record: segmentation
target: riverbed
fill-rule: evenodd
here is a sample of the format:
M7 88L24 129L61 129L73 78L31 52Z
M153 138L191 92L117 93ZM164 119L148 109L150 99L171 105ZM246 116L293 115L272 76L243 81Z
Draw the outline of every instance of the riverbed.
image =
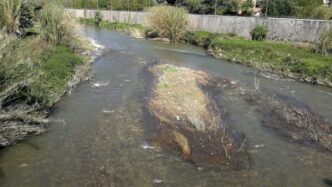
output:
M103 29L86 26L82 34L92 38L105 47L105 53L97 59L92 68L92 80L81 84L70 95L65 97L54 107L51 117L55 122L49 125L49 132L39 136L34 136L19 144L0 150L0 186L163 186L279 186L324 186L322 178L332 178L332 153L320 150L315 147L294 143L261 125L262 118L250 105L227 94L222 99L228 122L237 131L243 132L250 142L251 148L250 153L251 157L250 166L243 169L235 170L196 167L193 163L186 161L178 154L149 145L149 139L156 131L156 126L150 118L145 109L149 83L149 78L144 70L147 65L155 63L167 63L205 71L217 76L229 79L244 89L252 89L259 84L259 89L272 96L284 99L293 104L309 107L332 121L332 89L289 80L279 80L267 74L257 73L255 69L210 57L201 49L193 46L182 44L172 44L132 38L124 34L113 32Z

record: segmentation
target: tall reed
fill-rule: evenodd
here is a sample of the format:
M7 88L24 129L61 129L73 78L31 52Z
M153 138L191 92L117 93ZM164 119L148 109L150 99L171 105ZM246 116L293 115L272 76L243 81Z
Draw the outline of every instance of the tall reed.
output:
M40 20L41 27L43 28L42 33L42 38L46 40L47 42L51 42L57 45L70 45L75 37L74 38L75 32L75 26L76 22L75 21L69 14L70 13L65 12L63 7L58 3L57 2L54 2L50 3L42 9L39 20Z
M5 31L7 33L17 33L19 32L20 20L21 8L22 4L22 0L1 0L0 3L0 29Z
M159 6L157 7L153 7L149 9L148 23L151 28L152 29L156 31L162 36L167 37L173 42L177 42L182 35L183 34L184 34L187 29L188 25L188 18L187 14L188 12L184 9L179 7L165 6Z

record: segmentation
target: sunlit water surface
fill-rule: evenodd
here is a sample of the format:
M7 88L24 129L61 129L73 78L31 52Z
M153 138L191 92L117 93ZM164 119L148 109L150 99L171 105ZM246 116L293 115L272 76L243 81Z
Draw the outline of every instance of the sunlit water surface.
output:
M273 186L277 187L284 186L324 186L322 178L332 178L332 153L320 151L315 148L293 143L284 138L277 135L272 131L261 126L262 117L248 104L227 94L222 99L229 123L236 130L245 133L251 145L264 144L263 148L250 150L252 161L248 169L230 171L226 170L203 168L198 168L191 163L183 160L181 156L164 150L157 150L147 145L147 141L155 131L155 126L147 116L144 109L149 81L144 70L145 66L156 62L173 64L206 71L219 76L235 81L244 89L253 87L255 69L208 57L202 49L187 45L181 44L174 45L153 41L133 39L123 34L98 29L91 27L84 27L84 33L106 47L104 55L97 59L93 66L93 79L89 82L80 84L71 95L67 96L55 106L52 118L64 121L51 124L48 133L39 136L35 136L19 144L0 151L0 186L7 186L149 186ZM281 81L258 76L260 88L271 95L280 95L295 103L303 103L325 116L332 122L332 89L291 81ZM97 82L105 83L98 88Z

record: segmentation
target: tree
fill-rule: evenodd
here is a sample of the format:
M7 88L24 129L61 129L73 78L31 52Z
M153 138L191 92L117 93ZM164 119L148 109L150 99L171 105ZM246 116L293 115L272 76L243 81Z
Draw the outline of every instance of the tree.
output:
M266 0L264 4L263 2L263 10L267 16L280 17L285 17L294 16L296 12L296 6L294 0Z

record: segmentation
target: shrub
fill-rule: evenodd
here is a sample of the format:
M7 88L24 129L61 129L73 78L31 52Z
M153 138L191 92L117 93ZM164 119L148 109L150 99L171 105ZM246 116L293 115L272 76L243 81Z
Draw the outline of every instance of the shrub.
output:
M238 14L239 11L241 6L239 0L228 0L225 2L226 12L224 13L229 14L233 14L231 15Z
M186 0L185 2L185 6L186 6L190 13L197 13L201 10L202 6L202 0Z
M103 16L100 11L95 11L94 16L95 23L98 28L100 23L103 19Z
M312 17L313 8L314 9L318 7L323 5L323 1L311 0L296 0L297 7L296 14L297 17L304 18Z
M162 36L167 37L173 42L177 42L181 36L186 30L188 25L187 11L185 9L177 7L165 6L160 6L156 7L153 7L149 9L150 15L149 13L148 19L149 25L152 29L156 31Z
M253 40L256 40L261 41L265 39L267 35L268 31L268 30L265 26L259 25L258 25L253 29L252 29L250 33Z
M188 43L199 46L204 48L208 48L210 45L212 41L215 37L213 36L216 34L204 31L193 31L191 32L187 32L183 35L182 40Z
M42 37L44 39L49 42L51 42L57 45L64 45L68 46L71 45L73 40L75 31L74 30L75 22L70 16L68 13L64 12L64 8L62 7L57 3L50 3L49 5L44 7L41 12L40 17L41 27L43 28Z
M315 51L318 53L326 55L331 54L332 54L332 29L330 29L330 30L322 34L319 41L316 45L315 47Z
M33 26L34 9L33 5L29 2L27 1L23 1L21 7L21 9L19 21L20 25L19 24L20 29L25 29Z
M266 11L267 9L267 14L268 16L279 17L283 17L294 16L296 12L296 6L293 0L269 0L265 2L267 3L263 3L263 11Z
M254 5L252 0L247 0L243 2L241 6L242 14L246 15L250 15L250 17L253 13L253 7Z
M0 3L0 29L4 29L8 34L11 33L19 33L20 18L20 14L22 1L20 0L1 0Z
M311 18L318 19L328 20L332 19L332 7L324 6L320 6L316 8L315 8L312 12L310 16Z

